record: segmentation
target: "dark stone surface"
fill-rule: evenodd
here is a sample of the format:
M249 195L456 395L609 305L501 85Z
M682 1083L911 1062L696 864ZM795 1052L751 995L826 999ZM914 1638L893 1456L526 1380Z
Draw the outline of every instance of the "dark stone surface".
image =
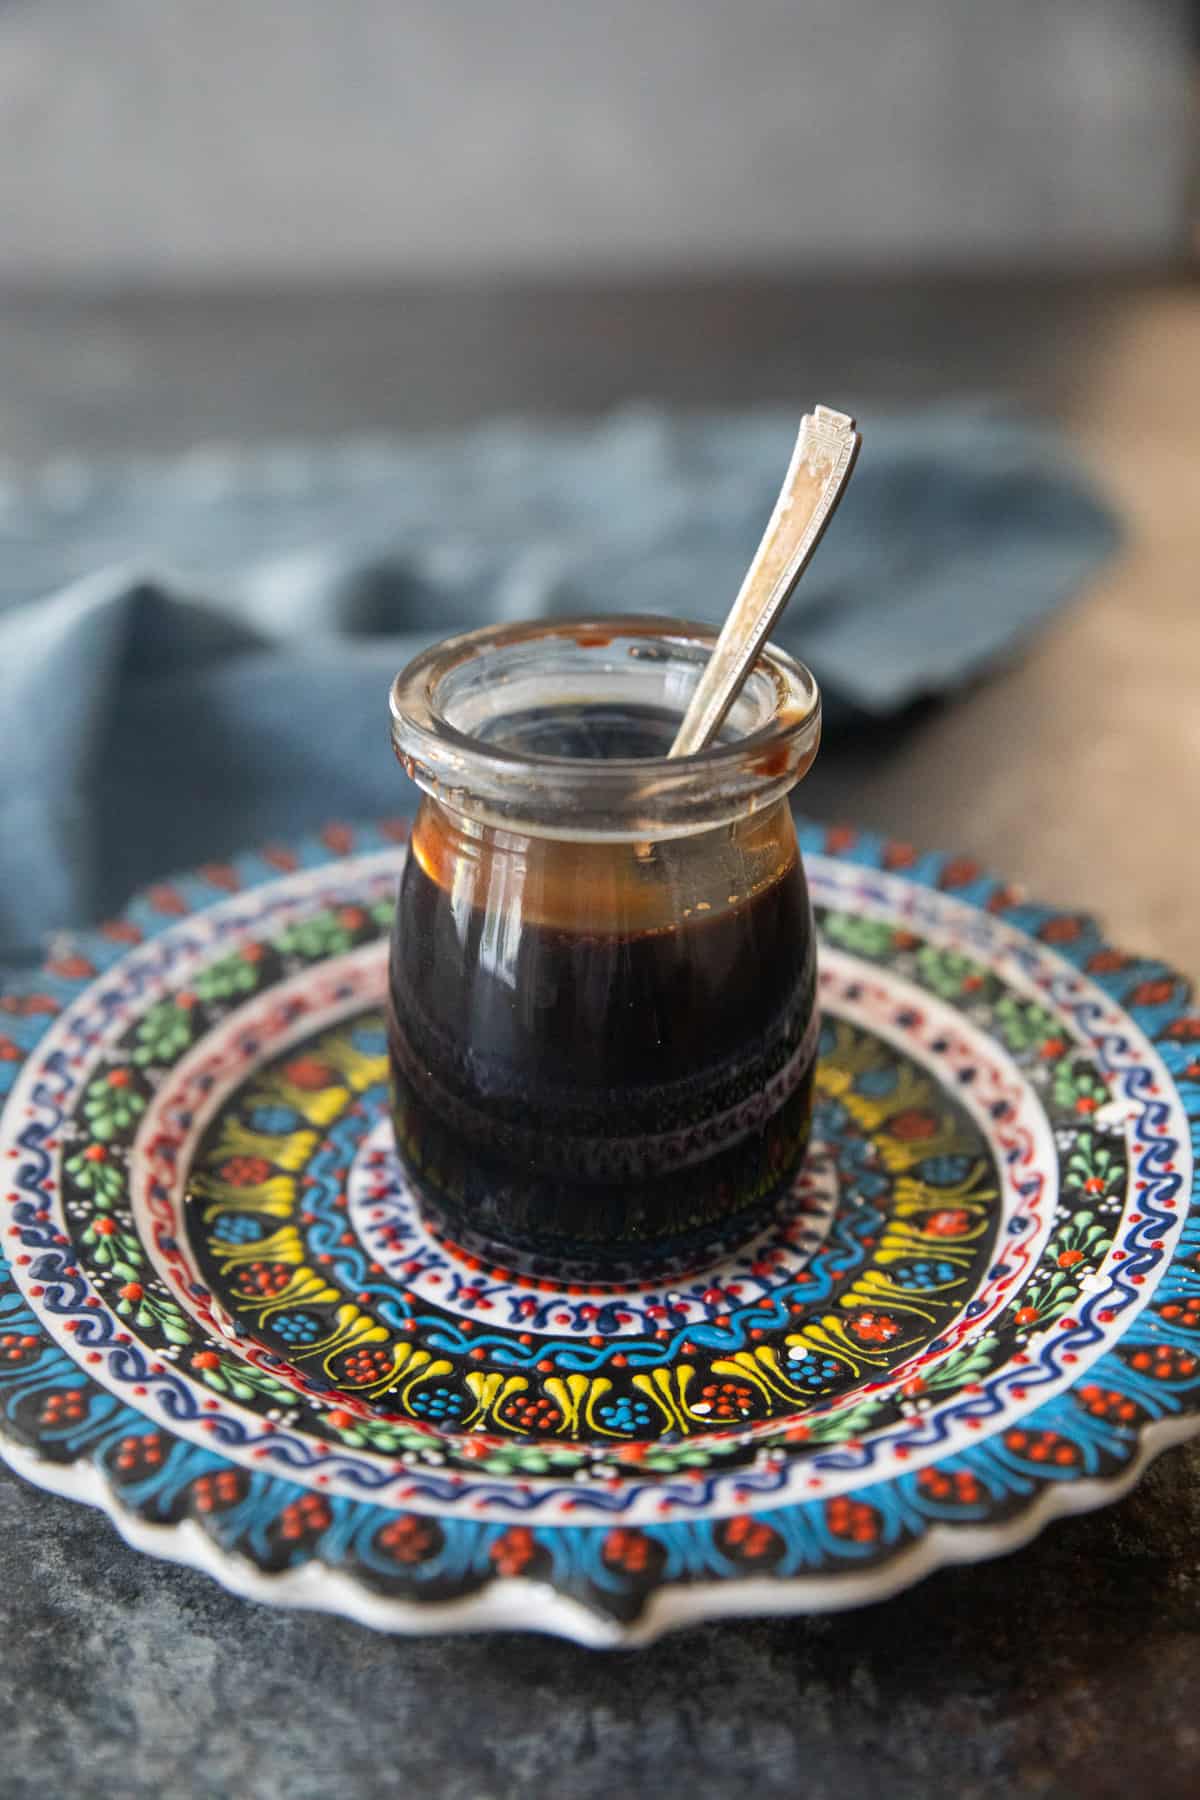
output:
M0 458L26 462L61 454L170 452L208 441L249 441L451 426L502 413L585 414L641 399L717 408L795 400L799 413L815 392L835 396L848 411L865 404L920 404L996 392L1058 411L1076 394L1091 361L1123 326L1127 307L1144 284L1076 278L1030 284L1015 278L805 281L781 276L724 274L710 279L569 282L485 282L328 290L287 288L79 298L65 293L0 294Z
M232 1598L205 1577L133 1553L102 1516L31 1489L0 1469L0 1798L19 1800L71 1792L130 1800L371 1800L377 1793L465 1800L763 1795L838 1800L1027 1795L1073 1800L1200 1793L1200 1447L1167 1453L1126 1501L1058 1525L1010 1559L936 1574L907 1595L858 1613L808 1620L729 1622L682 1632L640 1652L594 1653L539 1636L389 1640L337 1619L278 1612ZM845 285L835 294L784 282L719 282L658 289L441 295L199 297L104 302L0 300L0 454L20 461L72 450L170 449L193 441L451 422L496 409L579 411L642 394L706 405L794 395L841 404L998 390L1059 414L1131 517L1131 552L1023 663L971 697L825 754L805 807L973 853L1053 901L1091 903L1115 934L1200 970L1200 838L1190 830L1200 778L1194 700L1200 678L1194 428L1200 405L1196 298L1188 290Z
M1174 1451L1156 1464L1133 1495L1108 1512L1059 1523L1014 1558L937 1573L907 1595L856 1613L809 1619L730 1622L683 1631L641 1651L596 1653L536 1635L389 1640L342 1620L254 1606L226 1594L206 1577L159 1563L124 1546L103 1516L29 1489L0 1471L0 1585L4 1612L0 1790L8 1800L39 1800L82 1784L93 1799L316 1800L404 1793L458 1800L517 1795L557 1800L611 1800L612 1795L808 1797L812 1800L925 1800L930 1797L1194 1795L1200 1762L1200 1579L1200 1454Z

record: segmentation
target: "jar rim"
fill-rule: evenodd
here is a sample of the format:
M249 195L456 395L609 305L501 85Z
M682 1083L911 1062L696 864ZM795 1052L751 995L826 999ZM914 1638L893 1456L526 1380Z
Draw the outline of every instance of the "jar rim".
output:
M473 675L482 658L520 657L544 643L548 652L609 652L603 667L619 683L618 653L674 667L677 678L697 681L719 634L713 626L655 615L613 615L492 625L448 638L419 653L395 678L390 689L391 743L405 770L427 794L467 816L514 829L571 837L650 837L698 831L776 802L807 772L820 739L821 699L817 682L805 665L773 645L764 646L751 672L746 691L754 690L760 723L744 735L684 757L595 758L552 755L487 741L454 723L447 697L456 676Z

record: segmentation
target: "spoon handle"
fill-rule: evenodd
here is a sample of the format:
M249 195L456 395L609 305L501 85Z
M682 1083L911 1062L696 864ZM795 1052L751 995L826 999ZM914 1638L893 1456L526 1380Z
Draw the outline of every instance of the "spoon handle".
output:
M812 555L850 477L861 441L851 417L820 405L803 417L787 474L764 535L691 700L669 754L673 757L694 754L713 741Z

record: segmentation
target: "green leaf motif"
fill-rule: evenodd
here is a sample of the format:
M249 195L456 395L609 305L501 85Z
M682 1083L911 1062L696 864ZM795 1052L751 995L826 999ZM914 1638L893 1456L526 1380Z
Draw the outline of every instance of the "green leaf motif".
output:
M1105 1084L1093 1065L1081 1058L1061 1063L1055 1071L1052 1087L1053 1102L1059 1108L1085 1115L1096 1110L1106 1102L1109 1096Z
M993 1365L996 1341L993 1334L988 1333L973 1342L962 1344L943 1361L933 1366L924 1377L925 1390L931 1393L951 1392L966 1384L983 1379Z
M138 1278L146 1260L140 1243L136 1236L126 1231L111 1233L100 1230L101 1221L93 1221L84 1232L83 1241L91 1253L91 1260L97 1267L108 1270L121 1281L132 1281ZM105 1217L102 1221L106 1226L112 1222Z
M234 953L218 960L200 972L193 982L194 991L202 999L208 1002L230 998L253 991L259 981L259 968L257 963L240 953Z
M335 1428L340 1441L358 1448L365 1448L392 1455L405 1451L421 1453L436 1448L439 1440L406 1425L402 1421L353 1418L351 1423Z
M972 990L982 989L987 979L986 971L968 958L956 952L938 949L929 945L924 945L917 951L916 962L919 981L930 991L945 999L952 999Z
M331 912L323 912L297 922L286 929L275 940L275 947L283 954L298 955L311 960L341 954L350 949L354 941L354 931Z
M136 1123L146 1107L146 1098L128 1083L127 1071L114 1071L113 1075L124 1075L126 1080L115 1085L112 1076L99 1076L92 1081L85 1091L83 1111L89 1127L98 1140L107 1141Z
M193 1029L188 1010L173 1000L161 1001L147 1010L137 1028L137 1045L133 1052L133 1061L143 1066L152 1063L171 1063L192 1043Z
M895 935L894 928L885 922L861 916L831 911L825 914L822 926L822 933L828 942L850 953L872 959L878 959L887 955L893 947Z
M1066 1160L1065 1175L1067 1183L1076 1187L1085 1188L1099 1199L1106 1199L1119 1190L1125 1174L1122 1160L1111 1146L1105 1144L1091 1132L1081 1132Z
M91 1195L98 1206L109 1207L119 1199L124 1189L125 1176L122 1164L106 1157L102 1160L91 1158L81 1152L65 1161L65 1171L82 1191ZM93 1146L102 1150L104 1146Z
M291 1390L270 1375L251 1364L231 1361L222 1357L215 1368L193 1366L194 1373L210 1388L216 1392L241 1401L249 1401L257 1397L265 1398L282 1407L295 1406L297 1397Z
M1008 1049L1018 1055L1051 1043L1064 1035L1060 1023L1053 1014L1035 1002L1023 1000L1012 994L1005 994L997 1000L993 1014L995 1029Z
M480 1465L489 1474L525 1473L538 1474L579 1465L582 1459L579 1451L565 1446L514 1443L495 1448Z
M191 1341L184 1313L170 1300L144 1290L140 1294L120 1296L116 1303L116 1312L125 1317L132 1317L133 1323L141 1330L157 1325L169 1342L182 1347Z
M668 1473L689 1468L702 1468L708 1466L713 1459L714 1452L712 1448L703 1449L685 1442L676 1445L666 1444L657 1444L650 1446L642 1460L641 1466L655 1471Z

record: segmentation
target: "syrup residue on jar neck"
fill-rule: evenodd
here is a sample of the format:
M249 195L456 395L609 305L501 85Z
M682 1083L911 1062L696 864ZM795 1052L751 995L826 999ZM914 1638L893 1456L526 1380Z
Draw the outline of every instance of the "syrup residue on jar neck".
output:
M425 875L450 895L454 905L473 908L519 907L523 923L576 932L638 934L675 929L746 905L795 868L798 854L794 828L786 800L709 831L655 842L572 840L532 835L482 824L426 797L412 832L411 851Z

